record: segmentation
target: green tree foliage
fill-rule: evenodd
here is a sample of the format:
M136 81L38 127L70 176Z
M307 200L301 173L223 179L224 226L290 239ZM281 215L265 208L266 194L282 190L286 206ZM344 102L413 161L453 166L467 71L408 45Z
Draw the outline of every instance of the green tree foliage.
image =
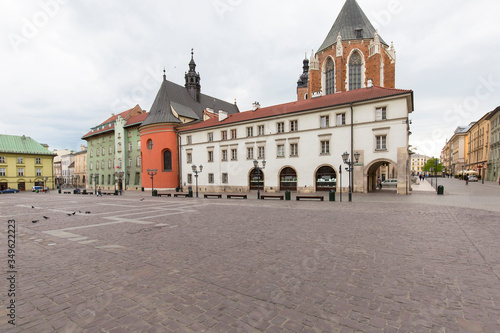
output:
M423 167L423 171L427 172L431 172L431 171L431 167L433 171L432 172L436 172L436 168L435 170L436 165L435 164L437 160L437 171L438 173L443 171L443 164L439 162L439 159L435 158L430 158Z

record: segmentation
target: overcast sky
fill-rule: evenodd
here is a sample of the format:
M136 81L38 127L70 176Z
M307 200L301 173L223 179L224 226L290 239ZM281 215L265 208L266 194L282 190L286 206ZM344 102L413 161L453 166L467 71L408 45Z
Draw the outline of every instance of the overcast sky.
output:
M113 113L120 113L138 104L148 112L161 82L164 67L168 79L182 85L190 58L190 49L194 48L197 70L201 76L202 92L232 102L236 99L241 111L249 110L255 100L267 106L296 100L296 83L302 71L302 60L321 45L345 2L341 0L296 1L292 0L221 0L155 1L108 0L104 1L48 0L30 1L2 0L0 7L1 47L0 57L1 71L0 87L2 103L0 130L1 134L26 135L53 148L79 150L82 136ZM385 41L394 43L397 52L396 88L414 90L415 105L410 143L421 153L438 156L446 140L459 125L466 125L500 105L500 55L499 22L500 3L489 0L418 1L402 0L358 0L359 4Z

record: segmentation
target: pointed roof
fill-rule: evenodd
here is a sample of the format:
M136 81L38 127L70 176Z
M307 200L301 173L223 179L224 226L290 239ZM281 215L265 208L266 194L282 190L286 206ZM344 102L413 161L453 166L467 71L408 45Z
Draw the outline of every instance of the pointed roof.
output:
M320 52L332 45L336 43L337 37L340 33L342 40L350 40L374 38L376 30L375 29L361 8L355 0L347 0L336 20L329 33L323 43L317 51ZM362 38L359 38L355 32L361 28ZM380 42L388 46L388 44L380 38Z
M182 123L172 112L171 105L171 100L168 93L166 76L164 73L162 85L159 90L148 115L141 125L141 127L144 126L161 123Z

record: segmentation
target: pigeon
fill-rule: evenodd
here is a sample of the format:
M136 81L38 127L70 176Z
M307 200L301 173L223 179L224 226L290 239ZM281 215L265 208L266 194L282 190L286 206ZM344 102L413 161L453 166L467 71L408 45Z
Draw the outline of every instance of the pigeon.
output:
M81 211L78 212L81 213Z
M67 214L67 216L72 216L72 214Z
M73 212L72 215L75 215L76 213L77 212Z
M36 207L32 206L30 207L33 209Z
M45 219L49 219L49 217L45 216L42 217Z
M143 199L142 197L140 201L144 201L144 197Z
M90 214L91 212L90 211L86 211L85 214Z
M32 223L36 223L40 221L38 220L33 220Z

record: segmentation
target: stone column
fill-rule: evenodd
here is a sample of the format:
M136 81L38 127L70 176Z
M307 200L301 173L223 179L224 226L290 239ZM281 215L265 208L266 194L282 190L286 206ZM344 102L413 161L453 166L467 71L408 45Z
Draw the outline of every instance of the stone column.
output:
M408 162L409 156L407 147L398 147L397 162L398 181L397 186L397 195L405 195L410 194L409 187L410 181L409 179L410 175Z

